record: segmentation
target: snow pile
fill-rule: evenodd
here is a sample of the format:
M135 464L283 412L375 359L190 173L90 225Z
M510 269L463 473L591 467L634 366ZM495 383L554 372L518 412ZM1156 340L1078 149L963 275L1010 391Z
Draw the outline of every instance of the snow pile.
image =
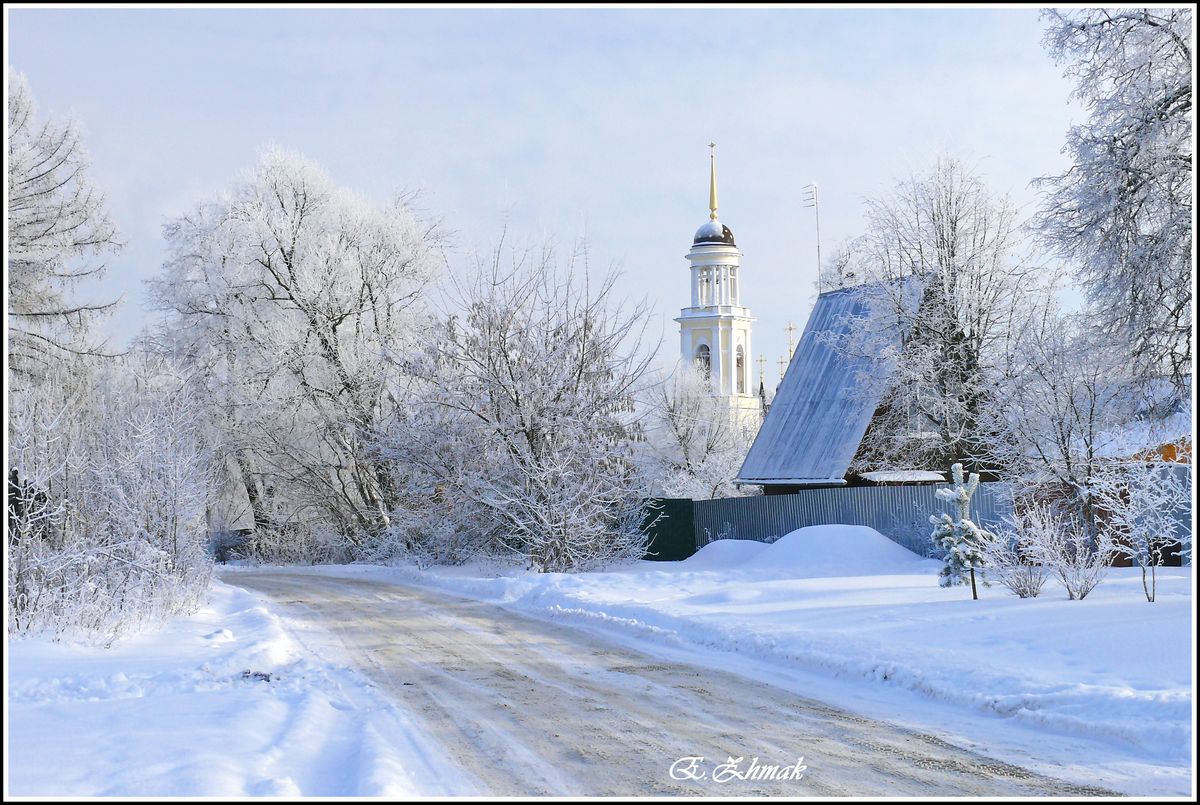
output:
M461 778L459 771L442 769L444 762L390 700L381 699L359 673L338 660L337 643L323 634L307 633L298 641L256 595L214 581L208 606L195 615L171 620L162 631L137 635L108 649L56 643L40 638L8 642L8 793L16 796L95 797L399 796L460 793L446 788Z
M791 578L806 578L875 575L921 572L928 566L928 561L894 542L870 527L853 525L827 525L801 528L786 535L746 562L742 567L773 571Z
M719 570L741 565L759 556L769 547L766 543L748 540L722 539L710 543L704 546L692 556L677 564L681 567L694 571L705 570Z

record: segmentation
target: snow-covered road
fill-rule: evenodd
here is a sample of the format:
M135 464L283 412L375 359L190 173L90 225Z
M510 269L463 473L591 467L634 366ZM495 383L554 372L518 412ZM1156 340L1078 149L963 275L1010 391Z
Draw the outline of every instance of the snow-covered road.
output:
M280 613L313 629L328 629L375 685L411 710L472 781L462 787L496 795L859 795L970 795L975 796L1082 795L1111 793L1055 780L953 745L937 737L856 715L726 671L660 660L603 639L594 633L530 618L483 603L417 587L281 571L249 571L226 575L227 582L269 595L280 604ZM806 769L799 780L713 780L719 764L742 757L735 768L744 773L753 762L788 767L802 757ZM677 765L704 779L672 779L671 766L685 756L704 759Z

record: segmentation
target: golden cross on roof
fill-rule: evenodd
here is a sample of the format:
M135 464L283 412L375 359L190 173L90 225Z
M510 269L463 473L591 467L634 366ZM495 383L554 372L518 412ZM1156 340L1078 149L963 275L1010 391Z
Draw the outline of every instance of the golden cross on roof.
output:
M780 372L780 380L782 380L785 374L786 368L788 363L788 359L781 356L778 360Z
M794 351L794 333L797 329L790 320L784 330L788 333L788 343L789 345L788 350L789 360Z
M757 360L757 362L759 365L760 383L765 382L765 366L766 360L764 354L760 353L760 355Z

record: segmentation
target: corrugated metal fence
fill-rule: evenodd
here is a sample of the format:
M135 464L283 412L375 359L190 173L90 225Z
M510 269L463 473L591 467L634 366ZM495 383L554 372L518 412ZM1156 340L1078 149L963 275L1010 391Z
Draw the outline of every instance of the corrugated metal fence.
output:
M717 539L729 538L771 542L798 528L833 523L869 526L916 553L927 556L934 555L929 515L950 511L949 503L936 498L935 491L949 484L927 485L825 488L806 490L792 494L694 501L694 527L697 549ZM996 525L1011 509L1011 487L1007 482L981 483L972 499L972 519L982 526Z

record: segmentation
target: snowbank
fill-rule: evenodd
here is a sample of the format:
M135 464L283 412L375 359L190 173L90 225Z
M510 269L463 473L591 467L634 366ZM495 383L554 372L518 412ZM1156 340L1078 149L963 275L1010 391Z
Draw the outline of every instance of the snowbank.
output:
M801 528L784 536L745 563L742 567L776 571L791 578L806 578L875 575L917 572L929 565L929 561L908 550L869 527L852 525L828 525Z
M379 697L360 674L338 661L338 646L324 634L290 634L261 598L214 580L209 605L194 616L171 620L161 631L134 636L109 649L55 643L39 638L8 642L8 794L19 796L94 797L398 796L453 793L446 788L461 775L443 768L436 752L391 701Z
M680 562L678 566L693 570L717 570L744 564L764 552L769 546L765 543L747 540L724 539L715 541L704 546L692 556Z

